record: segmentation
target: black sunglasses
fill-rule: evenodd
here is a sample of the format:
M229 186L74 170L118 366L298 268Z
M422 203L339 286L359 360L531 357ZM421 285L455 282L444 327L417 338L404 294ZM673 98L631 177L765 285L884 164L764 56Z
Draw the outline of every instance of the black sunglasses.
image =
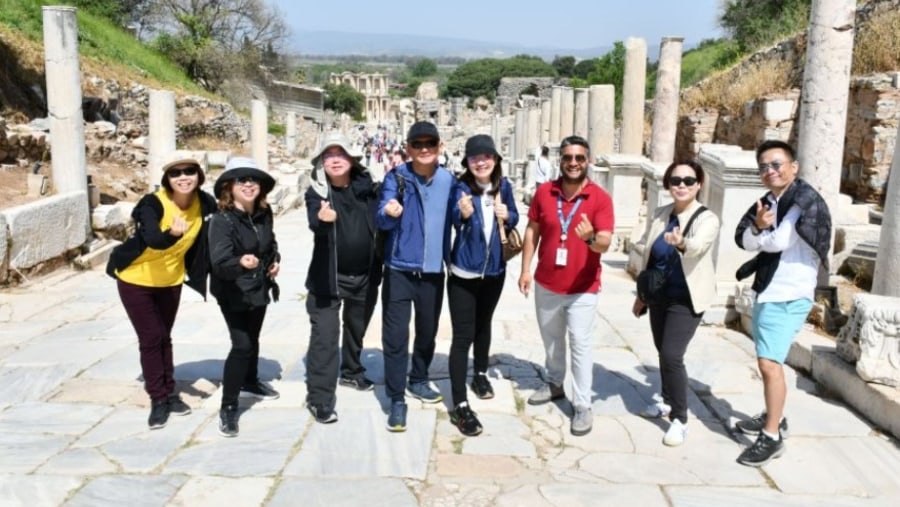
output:
M413 149L420 150L426 148L435 148L439 145L439 140L435 139L428 139L430 140L421 141L415 140L410 142L409 144Z
M176 168L169 169L165 174L170 178L177 178L183 176L193 176L197 174L199 169L195 166L191 166L189 167L180 169Z
M689 187L695 185L698 181L698 178L689 176L687 177L671 176L669 179L669 183L671 187L678 187L683 183Z
M235 182L240 185L247 184L260 184L260 180L252 176L242 176L235 179Z
M586 155L580 154L575 155L569 154L565 154L561 156L562 162L569 163L574 160L578 163L584 163L587 159Z

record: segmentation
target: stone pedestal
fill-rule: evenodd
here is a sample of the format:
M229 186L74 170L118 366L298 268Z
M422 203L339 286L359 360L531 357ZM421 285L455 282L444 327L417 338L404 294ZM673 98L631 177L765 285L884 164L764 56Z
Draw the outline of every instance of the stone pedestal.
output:
M681 70L681 60L683 44L683 37L664 37L661 42L660 53L656 84L656 91L653 108L653 115L650 154L650 159L655 162L668 164L672 162L674 158L678 116Z
M623 85L622 120L619 152L626 154L643 154L644 115L644 109L646 78L647 46L645 39L628 37L625 42L625 72Z
M559 142L564 138L572 135L574 127L574 90L570 87L561 87L559 137L556 141Z
M610 194L614 203L615 217L615 234L625 239L630 238L634 229L638 223L642 199L642 191L641 187L645 176L642 166L651 163L647 158L637 155L613 154L603 154L598 156L598 166L607 169L606 184L605 188Z
M253 100L251 110L251 134L252 156L259 166L261 170L268 172L269 168L268 159L268 117L267 104L261 100Z
M857 374L865 381L900 387L900 298L867 294L859 294L854 297L854 305L848 322L840 331L836 348L838 355L848 362L855 362Z
M161 168L165 161L176 148L176 117L174 92L166 90L150 90L149 96L148 179L148 185L151 190L160 187L162 174Z
M589 89L589 116L588 137L592 153L597 156L614 153L615 119L615 89L613 85L591 85Z
M573 134L588 139L589 135L589 118L590 114L589 95L588 89L584 88L576 88L574 91L574 115ZM592 150L596 150L594 144L590 142Z
M549 131L549 142L554 143L559 143L561 139L560 134L560 125L562 96L562 87L558 86L553 86L551 92L551 107Z

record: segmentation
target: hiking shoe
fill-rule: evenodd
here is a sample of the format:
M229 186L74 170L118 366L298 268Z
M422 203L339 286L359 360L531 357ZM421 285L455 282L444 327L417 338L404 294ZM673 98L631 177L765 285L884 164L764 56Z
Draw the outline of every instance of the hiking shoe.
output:
M235 437L239 435L238 416L238 409L237 405L228 405L220 409L218 430L221 435L225 437Z
M359 378L341 376L339 379L338 384L345 387L349 387L361 391L370 391L374 389L374 383L366 377L357 377Z
M647 418L664 418L668 416L671 412L671 406L663 402L656 402L658 403L651 404L644 408L640 413L641 416Z
M683 444L686 438L687 431L688 431L686 423L682 423L679 419L675 419L671 423L663 439L663 443L668 446L679 446Z
M152 402L150 414L148 420L148 425L150 429L159 429L165 427L170 413L169 404L167 399Z
M406 426L407 412L408 408L406 403L402 401L394 401L391 406L389 416L387 422L387 429L391 432L402 432L406 431Z
M280 394L275 390L266 384L258 381L255 384L242 386L240 392L240 397L250 397L262 400L274 400L279 398Z
M751 446L744 450L738 458L737 462L744 465L755 467L763 466L773 459L777 458L784 454L785 448L783 441L781 439L777 440L770 438L764 433L760 431L758 438Z
M176 394L171 394L167 400L169 408L169 413L181 416L189 415L192 411L190 407L186 403L181 400L180 396Z
M527 401L529 405L541 405L564 397L565 393L563 387L560 385L556 385L551 383L547 383L540 389L532 394Z
M765 411L748 420L738 421L735 425L736 428L745 434L750 435L759 435L765 426L767 415ZM783 440L789 437L789 430L787 418L783 417L779 425L779 432Z
M582 436L588 434L592 430L593 418L591 407L575 407L575 412L571 424L571 433L575 436Z
M482 426L476 416L475 412L468 406L467 402L462 402L456 406L454 410L450 412L450 420L459 430L463 434L467 436L475 436L480 434L483 430Z
M476 373L470 386L474 394L480 399L490 399L494 397L494 393L490 381L485 373Z
M328 424L337 422L338 418L336 411L327 409L321 406L317 406L312 404L307 404L307 408L316 421L323 424Z
M439 392L431 388L428 382L418 382L416 383L410 383L407 388L407 393L412 397L420 400L426 403L436 403L442 401L443 397Z

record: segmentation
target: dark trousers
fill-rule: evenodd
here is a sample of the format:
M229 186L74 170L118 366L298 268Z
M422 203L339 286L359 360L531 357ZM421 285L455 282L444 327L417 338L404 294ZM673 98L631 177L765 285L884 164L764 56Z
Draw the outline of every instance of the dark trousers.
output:
M491 276L473 279L464 279L451 274L447 283L448 301L453 331L452 342L449 355L449 367L453 404L456 405L467 400L466 381L469 349L474 345L473 356L474 374L487 372L490 345L492 317L503 288L504 276Z
M222 406L237 405L241 387L255 384L258 380L259 338L266 312L267 305L244 311L231 311L220 307L228 328L232 346L224 364Z
M310 319L311 329L310 339L306 357L307 403L332 411L335 406L335 392L338 374L338 350L340 345L341 355L340 374L345 377L361 379L366 371L360 360L365 332L372 315L377 297L377 285L368 283L356 284L350 276L338 275L339 289L339 297L317 296L310 292L307 297L306 308Z
M662 396L665 403L671 406L670 420L678 420L687 423L687 397L688 379L684 361L686 350L701 320L702 314L695 314L690 303L674 301L662 304L649 306L650 324L655 346L659 354L659 363L662 388Z
M141 367L145 390L153 401L162 401L175 391L173 355L171 333L180 303L181 285L169 287L144 287L117 280L117 287L120 298L138 337Z
M386 268L382 293L383 327L382 331L386 392L391 401L403 401L406 385L407 365L409 358L409 325L412 307L415 307L415 337L413 346L412 365L409 375L409 383L427 382L428 378L428 369L433 358L435 347L435 339L443 300L444 274L419 274Z

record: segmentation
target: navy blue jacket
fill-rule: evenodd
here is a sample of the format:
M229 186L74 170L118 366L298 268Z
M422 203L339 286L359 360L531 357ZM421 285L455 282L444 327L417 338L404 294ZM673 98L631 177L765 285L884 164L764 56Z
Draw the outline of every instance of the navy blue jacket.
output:
M481 199L494 199L490 194L475 195L468 184L461 181L456 184L452 194L454 204L451 214L453 226L456 232L451 252L451 263L457 267L472 273L480 273L484 276L496 276L505 273L506 262L502 259L502 247L498 227L493 227L489 245L485 242L484 225L486 219L496 221L496 216L484 217ZM503 227L508 231L516 227L519 218L512 186L504 176L500 183L500 200L507 206L509 217ZM468 219L463 219L457 203L464 193L471 195L474 211Z

